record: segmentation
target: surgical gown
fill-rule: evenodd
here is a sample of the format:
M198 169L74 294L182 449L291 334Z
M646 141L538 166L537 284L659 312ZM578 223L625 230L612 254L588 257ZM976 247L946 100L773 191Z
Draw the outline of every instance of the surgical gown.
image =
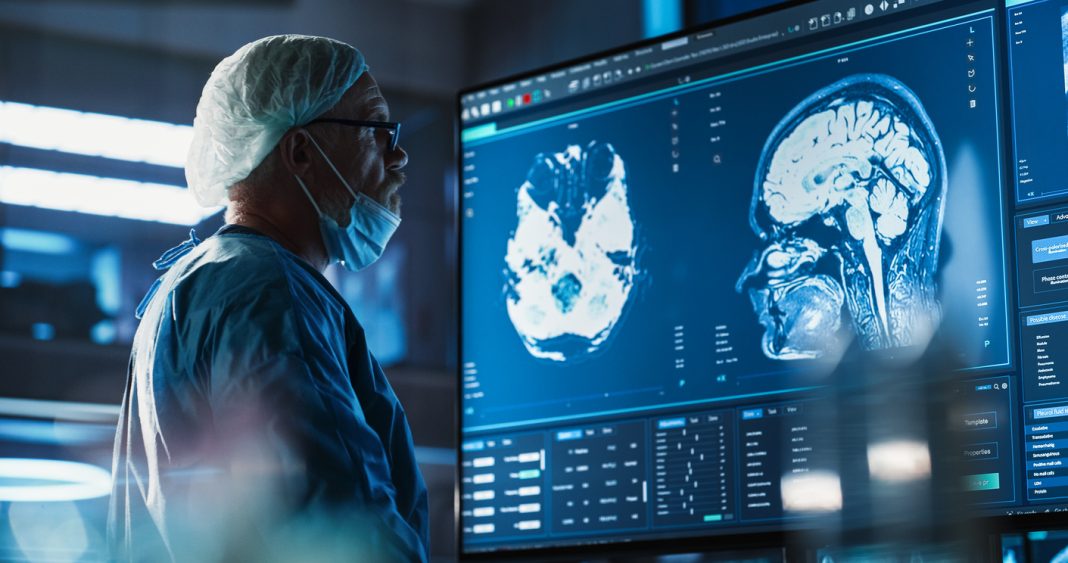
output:
M314 553L284 554L284 549L353 546L359 560L426 560L428 540L427 490L416 462L410 430L402 407L366 343L363 329L343 299L317 270L269 238L247 228L230 225L204 241L191 240L160 258L166 270L142 305L143 316L135 337L113 455L113 484L108 527L113 556L122 560L258 560L314 557Z

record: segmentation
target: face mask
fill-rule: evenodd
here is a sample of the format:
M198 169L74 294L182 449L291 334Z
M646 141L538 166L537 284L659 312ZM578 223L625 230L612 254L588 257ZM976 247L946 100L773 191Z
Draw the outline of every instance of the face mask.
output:
M293 175L319 215L320 230L330 262L339 261L347 269L354 272L365 268L377 260L382 254L389 240L400 224L401 218L376 201L362 193L355 192L349 185L309 133L309 138L338 178L355 200L355 204L350 210L350 221L347 228L341 228L335 220L322 212L299 175Z

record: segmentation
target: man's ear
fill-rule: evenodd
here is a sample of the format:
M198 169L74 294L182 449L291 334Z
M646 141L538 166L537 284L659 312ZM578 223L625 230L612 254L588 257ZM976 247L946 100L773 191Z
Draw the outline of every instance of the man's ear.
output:
M308 132L302 128L294 128L284 134L278 145L282 165L290 175L305 176L311 164L311 153L314 149Z

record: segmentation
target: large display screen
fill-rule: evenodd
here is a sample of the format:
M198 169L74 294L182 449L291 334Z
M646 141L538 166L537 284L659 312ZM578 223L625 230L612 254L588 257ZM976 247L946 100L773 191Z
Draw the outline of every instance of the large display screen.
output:
M460 530L464 553L769 530L798 515L785 492L793 476L827 489L831 509L843 505L836 474L823 457L820 392L828 367L848 355L906 356L938 331L951 335L964 410L954 415L971 440L963 450L967 498L977 505L1007 510L1063 496L1045 456L1068 418L1068 396L1056 368L1061 325L1068 343L1068 267L1068 208L1015 212L1013 206L1068 194L1068 179L1055 147L1068 140L1067 88L1003 88L1006 74L1054 74L1035 65L1068 64L1051 38L1060 31L1061 11L983 2L916 2L804 4L711 29L695 30L461 93L461 407ZM1026 44L1009 45L1012 72L1003 67L1003 37L1027 24ZM1025 125L1006 130L1006 109ZM1007 163L1018 162L1015 187ZM1019 178L1030 167L1028 188Z

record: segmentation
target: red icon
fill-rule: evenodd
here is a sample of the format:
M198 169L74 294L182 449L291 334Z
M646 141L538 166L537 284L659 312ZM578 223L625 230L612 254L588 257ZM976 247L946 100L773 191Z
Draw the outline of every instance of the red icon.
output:
M530 104L532 99L532 97L530 93L527 93L523 94L523 103L526 104Z

